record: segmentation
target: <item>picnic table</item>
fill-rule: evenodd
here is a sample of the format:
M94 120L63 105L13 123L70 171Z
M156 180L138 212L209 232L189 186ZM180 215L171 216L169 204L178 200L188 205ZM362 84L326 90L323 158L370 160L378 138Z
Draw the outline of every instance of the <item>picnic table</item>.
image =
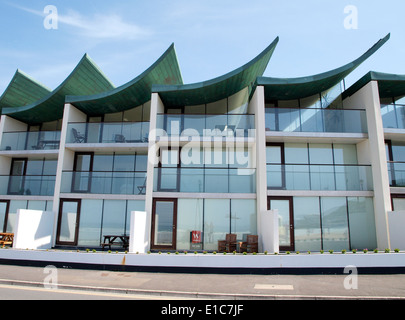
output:
M101 242L101 245L104 251L104 249L107 245L111 251L111 245L117 245L121 246L125 249L128 249L129 245L129 236L123 235L104 235L104 240L102 244Z
M1 244L4 249L5 245L9 245L12 246L14 237L14 233L0 233L0 246Z

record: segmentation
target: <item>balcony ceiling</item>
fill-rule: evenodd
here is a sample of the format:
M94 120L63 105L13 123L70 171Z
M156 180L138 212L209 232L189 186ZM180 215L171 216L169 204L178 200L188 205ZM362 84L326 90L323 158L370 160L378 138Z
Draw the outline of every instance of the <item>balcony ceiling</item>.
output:
M113 85L106 77L90 58L86 53L73 71L65 80L61 85L38 100L26 105L9 105L2 109L2 113L16 119L31 125L57 120L63 117L64 104L66 95L86 95L98 93L113 89Z
M318 94L333 87L341 81L362 63L378 50L381 46L387 42L391 35L389 34L378 42L361 56L357 59L339 68L323 73L306 77L292 78L283 78L261 77L257 78L257 85L264 86L266 100L289 100L303 98Z
M380 98L395 98L397 99L405 96L405 75L394 74L390 74L372 71L371 71L364 76L344 92L345 97L352 95L360 89L365 85L371 81L378 81L379 94Z
M8 86L0 98L0 109L7 107L16 107L28 105L43 98L51 92L51 89L48 88L36 81L20 70L17 70Z
M250 62L239 68L222 76L206 81L192 84L180 85L152 85L152 92L158 93L163 102L166 107L197 105L219 101L232 95L247 87L251 90L253 87L257 77L263 75L264 72L272 55L279 40L278 36L266 49Z
M66 97L66 102L72 103L76 107L91 116L128 110L145 103L151 99L151 92L152 84L170 84L175 85L182 84L183 82L174 46L173 43L160 58L150 67L140 75L131 81L121 86L99 94L88 96L70 96Z

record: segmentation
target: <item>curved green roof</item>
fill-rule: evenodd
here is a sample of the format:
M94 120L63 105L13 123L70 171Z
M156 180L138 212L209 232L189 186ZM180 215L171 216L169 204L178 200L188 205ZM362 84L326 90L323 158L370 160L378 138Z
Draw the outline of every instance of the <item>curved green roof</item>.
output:
M15 107L24 106L32 103L42 98L51 92L51 90L33 79L29 76L20 70L17 70L14 75L8 86L0 98L0 109L8 107Z
M131 81L121 86L106 92L89 96L70 96L66 97L66 102L71 103L84 112L89 115L99 115L127 110L140 105L150 100L152 84L182 84L183 82L174 46L173 43L156 62L140 75Z
M306 77L292 78L282 78L260 77L257 80L257 85L265 86L265 94L266 100L288 100L308 97L329 89L336 85L380 48L390 37L390 33L387 36L380 40L365 53L357 59L339 68L323 73Z
M3 108L2 113L11 117L29 124L37 124L57 120L63 118L63 113L65 100L65 96L70 94L81 95L85 95L98 93L113 89L113 85L91 59L86 53L76 67L60 86L54 90L35 102L30 104Z
M356 92L369 82L372 81L377 81L379 90L379 98L395 98L397 99L405 96L405 75L384 73L380 72L370 71L350 87L343 93L344 97L350 96Z
M263 74L279 40L278 36L266 49L250 62L239 68L222 76L215 78L211 80L192 84L180 85L152 85L152 92L158 92L161 98L166 107L192 105L197 105L214 102L223 99L232 95L247 87L251 90L253 87L257 77Z

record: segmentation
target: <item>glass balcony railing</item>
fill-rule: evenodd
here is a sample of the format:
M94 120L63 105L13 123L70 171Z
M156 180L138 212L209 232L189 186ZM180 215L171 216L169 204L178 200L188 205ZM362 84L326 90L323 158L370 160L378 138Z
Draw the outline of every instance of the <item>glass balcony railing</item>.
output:
M60 131L36 131L34 132L7 132L3 133L1 145L0 149L3 151L8 150L38 150L59 149L60 139Z
M254 115L246 114L157 114L157 136L197 136L201 137L205 136L216 137L243 137L254 136L253 129L255 128L254 121Z
M160 168L155 168L154 180L154 192L160 192L215 193L256 193L256 173L255 169L217 168Z
M67 133L67 143L134 143L147 142L149 134L149 122L105 122L101 123L69 123Z
M37 176L32 175L28 176L0 176L0 195L22 195L45 196L53 196L54 194L55 182L56 176L54 175L49 176L47 175L42 176L38 175Z
M403 105L395 105L392 104L388 105L381 105L381 113L383 122L383 126L384 128L405 129L405 106Z
M314 108L303 109L293 108L265 108L265 119L266 131L302 132L319 132L350 133L367 133L367 126L365 110L328 109Z
M319 191L323 190L340 191L373 191L373 184L371 166L361 165L319 165L297 164L267 164L267 185L269 189L300 190L315 190Z
M405 162L396 162L391 161L387 162L390 185L392 187L405 187Z
M100 194L135 194L144 195L146 191L146 172L101 172L92 171L94 172L64 171L62 174L61 193L77 193Z

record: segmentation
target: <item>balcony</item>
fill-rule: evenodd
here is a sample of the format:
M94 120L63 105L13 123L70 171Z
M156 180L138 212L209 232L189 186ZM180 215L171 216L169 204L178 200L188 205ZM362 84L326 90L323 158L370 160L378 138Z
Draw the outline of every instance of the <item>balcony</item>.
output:
M246 114L157 114L157 136L188 136L211 137L247 137L252 136L252 132L248 131L255 128L254 121L254 115Z
M315 190L320 191L324 190L333 191L373 191L373 184L371 166L361 165L319 165L297 164L267 164L267 183L268 189L293 190Z
M20 175L22 176L0 176L0 195L21 195L44 196L53 196L54 194L55 183L56 175L34 175L26 176Z
M386 128L401 129L405 129L405 106L403 105L397 105L391 104L389 105L381 105L381 112L383 123L383 127Z
M62 174L61 193L74 193L97 194L114 194L137 195L144 195L146 191L146 172L141 171L133 172L98 172L94 171L90 172L76 171L64 171Z
M235 168L164 168L160 167L155 169L154 180L154 192L173 192L196 193L256 193L256 173L255 169Z
M4 151L19 150L52 150L59 149L60 139L60 131L31 131L29 132L7 132L3 133L1 145L0 150Z
M144 143L148 141L149 129L149 122L105 122L101 123L69 123L67 133L67 143Z
M291 108L265 108L265 121L266 131L298 132L349 133L367 133L367 129L366 114L365 110L330 109L312 108L305 109Z

